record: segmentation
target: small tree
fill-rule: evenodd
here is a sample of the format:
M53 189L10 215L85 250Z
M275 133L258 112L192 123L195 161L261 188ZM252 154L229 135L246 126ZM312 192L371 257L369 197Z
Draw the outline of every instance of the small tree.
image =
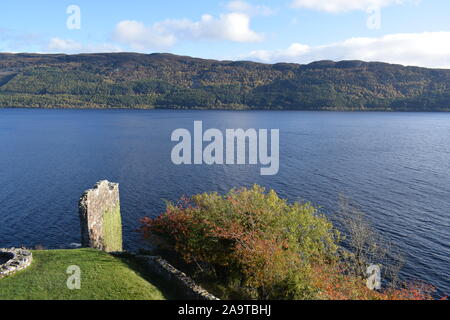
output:
M364 213L354 204L349 201L349 199L341 195L339 199L339 212L337 219L346 235L346 243L350 250L344 254L347 264L347 271L359 277L363 278L367 277L367 268L372 264L377 264L381 265L385 280L389 278L389 287L396 288L398 281L398 275L405 262L404 256L390 242L386 241L377 233Z

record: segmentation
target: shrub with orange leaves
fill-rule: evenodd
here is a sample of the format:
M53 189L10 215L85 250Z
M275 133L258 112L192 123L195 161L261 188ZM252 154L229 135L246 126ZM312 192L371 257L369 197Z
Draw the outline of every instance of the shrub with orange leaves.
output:
M432 299L432 287L423 285L411 284L401 289L390 289L383 292L372 291L367 288L365 279L349 271L349 265L338 255L340 237L339 233L327 219L308 203L289 203L277 195L275 191L266 192L264 188L256 185L252 188L234 189L224 196L214 193L206 193L182 199L177 203L168 203L166 211L157 218L143 218L140 230L146 239L150 239L160 247L176 253L186 263L210 274L213 280L230 292L237 289L241 298L250 299L315 299L348 300L419 300Z
M286 292L290 292L290 298L307 298L311 297L308 275L311 263L335 259L339 235L328 220L309 204L289 203L281 198L273 191L266 192L262 187L256 185L250 189L233 189L225 197L213 192L182 199L178 204L168 204L166 212L155 219L143 218L141 230L144 237L153 239L160 246L177 252L185 262L208 266L222 283L226 284L238 280L246 297L250 298L269 299L286 298ZM301 273L303 284L292 285L292 279L297 278L294 273Z

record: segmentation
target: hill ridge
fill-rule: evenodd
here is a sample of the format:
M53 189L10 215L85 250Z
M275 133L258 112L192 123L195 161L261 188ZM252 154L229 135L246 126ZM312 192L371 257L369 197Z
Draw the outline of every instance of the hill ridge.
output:
M140 54L123 52L68 55L64 54L0 53L0 107L81 108L163 108L186 109L251 109L280 110L362 110L427 111L450 111L450 70L397 65L381 62L367 62L356 60L333 61L325 60L305 64L285 63L266 64L248 61L224 61L196 58L165 53Z

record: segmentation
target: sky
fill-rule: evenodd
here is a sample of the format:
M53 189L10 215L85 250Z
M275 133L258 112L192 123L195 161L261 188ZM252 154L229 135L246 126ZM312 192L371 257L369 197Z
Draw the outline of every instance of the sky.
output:
M112 0L22 0L4 1L0 5L0 52L75 53L110 52L137 52L144 53L165 52L203 58L223 60L249 60L267 63L285 62L308 63L319 60L355 60L376 61L436 68L450 68L450 1L446 0L230 0L130 0L124 1Z

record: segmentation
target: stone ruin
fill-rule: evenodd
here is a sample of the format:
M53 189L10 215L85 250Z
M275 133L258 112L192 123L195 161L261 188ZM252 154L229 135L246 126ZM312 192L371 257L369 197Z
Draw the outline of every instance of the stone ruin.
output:
M83 247L88 247L108 252L118 257L134 257L139 264L150 273L154 274L177 287L177 291L188 299L197 300L218 300L218 299L196 284L193 280L160 257L141 255L136 255L128 252L124 252L122 246L122 230L120 209L119 184L107 181L101 181L96 184L94 188L86 191L80 199L79 206L79 211L81 226L81 241Z
M151 256L139 255L135 257L148 271L154 274L177 287L177 291L183 295L187 300L219 300L219 299L197 284L187 275L177 269L164 259L158 256Z
M31 265L32 261L32 253L27 250L23 249L17 249L13 248L11 249L0 249L0 279L11 275L26 268Z
M122 228L120 207L119 184L110 182L105 180L97 183L94 188L86 191L82 196L79 202L79 211L81 227L81 243L83 247L88 247L109 252L123 252L122 235Z
M79 211L81 226L81 241L83 246L105 251L119 257L127 257L132 256L144 269L171 284L177 287L177 292L183 296L190 300L219 300L217 298L198 285L189 277L184 273L178 270L161 257L145 255L145 254L136 255L131 253L123 252L122 237L122 229L120 207L119 184L110 182L105 180L97 183L94 188L86 191L79 200ZM30 266L33 258L32 254L29 250L11 248L13 249L0 249L0 279L13 274Z

